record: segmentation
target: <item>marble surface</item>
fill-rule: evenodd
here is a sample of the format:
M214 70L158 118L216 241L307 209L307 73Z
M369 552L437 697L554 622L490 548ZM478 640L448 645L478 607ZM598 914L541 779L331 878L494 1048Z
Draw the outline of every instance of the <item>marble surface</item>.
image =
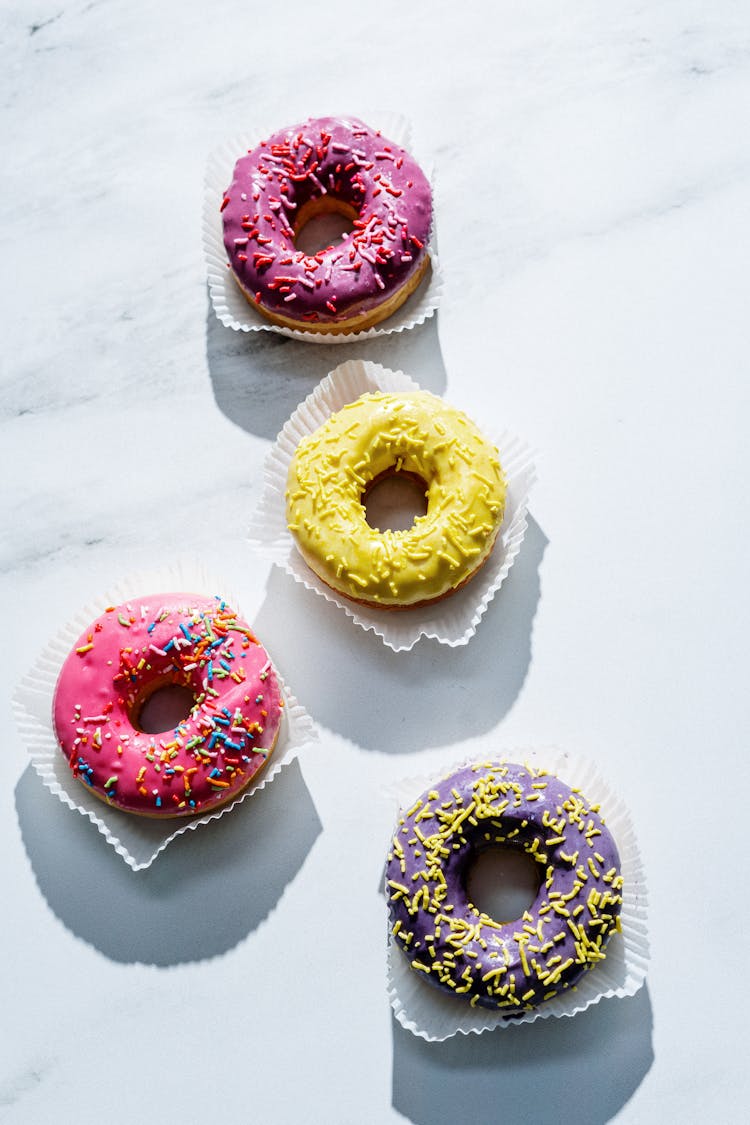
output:
M5 603L2 689L5 701L50 634L92 595L132 571L186 556L223 575L323 734L321 742L236 815L175 842L147 872L132 873L89 825L42 789L12 724L7 731L0 815L3 896L0 1120L7 1123L169 1121L446 1125L455 1121L740 1121L750 1092L744 1045L745 944L750 918L740 879L747 785L747 249L750 238L750 16L745 2L683 0L475 5L382 3L363 11L344 5L118 0L32 0L2 7L3 352L0 415L3 515L0 561ZM426 642L395 655L282 573L259 565L244 542L270 440L319 378L358 349L308 346L265 333L250 339L219 326L209 308L200 236L203 171L211 147L257 118L285 124L310 114L382 107L408 115L421 153L434 163L445 300L437 318L415 331L369 342L362 356L401 370L498 428L509 427L540 451L530 530L518 561L469 646L454 651ZM382 787L400 777L453 764L476 741L498 747L557 744L593 758L631 806L648 871L653 959L646 987L631 999L605 1001L579 1016L431 1046L393 1023L385 992L385 915L378 888L393 811Z

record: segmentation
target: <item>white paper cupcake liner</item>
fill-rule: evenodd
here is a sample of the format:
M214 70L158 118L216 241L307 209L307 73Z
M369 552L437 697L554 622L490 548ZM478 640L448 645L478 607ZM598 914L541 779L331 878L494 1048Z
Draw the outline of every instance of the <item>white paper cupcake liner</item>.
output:
M285 493L289 466L300 440L320 427L334 413L366 392L398 392L420 390L418 384L402 371L395 372L368 361L354 360L340 365L324 379L290 417L268 455L264 469L264 490L255 514L249 538L250 544L265 558L286 570L295 580L339 607L361 628L375 632L393 651L410 650L423 636L454 647L467 644L518 555L527 527L527 505L529 492L536 478L530 448L507 431L499 435L487 434L497 446L508 486L504 519L493 550L479 572L457 592L432 605L397 612L369 608L343 598L325 584L305 563L286 524Z
M182 565L151 573L129 576L83 608L53 636L16 689L12 704L18 729L26 745L33 767L46 787L65 804L91 820L107 841L134 871L146 869L175 838L221 817L267 786L296 755L301 747L318 739L315 723L293 695L276 668L285 702L277 743L266 767L234 800L204 815L180 819L170 818L162 820L129 814L110 806L90 793L73 775L57 742L52 723L52 706L56 682L63 663L80 635L106 608L145 594L173 591L190 593L221 594L242 616L237 600L227 591L226 586L197 565Z
M546 770L582 792L588 801L600 804L606 823L619 849L623 879L622 933L613 934L606 948L606 959L585 974L576 986L517 1018L471 1006L462 999L443 992L425 982L394 943L388 926L388 994L396 1019L405 1029L428 1041L442 1041L456 1034L471 1034L552 1017L573 1016L604 998L634 996L644 983L650 958L647 921L647 890L643 866L631 818L624 801L600 775L596 766L586 759L555 748L499 750L483 742L475 742L469 758L430 775L405 779L384 790L400 810L408 807L439 776L445 776L475 761L517 762Z
M227 257L224 245L220 203L231 180L235 164L241 156L279 128L278 124L266 128L259 124L222 142L209 156L206 169L202 226L210 296L218 320L225 326L241 332L272 331L308 343L330 345L358 342L415 327L433 315L438 308L443 292L443 273L437 256L434 216L430 242L430 266L417 289L397 311L375 327L361 331L338 334L318 333L276 325L267 320L249 304L227 266ZM368 124L381 130L383 135L412 152L410 123L401 115L380 111L362 116Z

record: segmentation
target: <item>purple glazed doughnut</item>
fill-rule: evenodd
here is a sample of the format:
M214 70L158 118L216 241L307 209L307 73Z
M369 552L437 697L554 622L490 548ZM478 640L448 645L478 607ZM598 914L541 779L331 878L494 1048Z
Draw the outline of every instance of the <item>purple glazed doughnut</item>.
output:
M237 161L231 183L221 203L225 247L231 271L247 300L265 317L276 324L317 333L353 332L369 327L391 315L417 287L427 268L432 209L430 184L413 158L403 149L357 119L326 117L291 126L269 137ZM341 213L353 222L354 229L338 244L309 255L296 248L295 239L310 217L327 212Z
M620 929L623 884L617 847L597 808L558 778L543 771L511 763L483 763L466 766L425 791L400 819L389 852L385 876L392 938L413 966L432 985L464 997L473 1005L517 1015L535 1008L574 985L584 973L606 957L605 949L612 934ZM494 920L478 910L468 899L465 880L478 853L497 844L522 850L539 864L541 883L534 904L515 921Z

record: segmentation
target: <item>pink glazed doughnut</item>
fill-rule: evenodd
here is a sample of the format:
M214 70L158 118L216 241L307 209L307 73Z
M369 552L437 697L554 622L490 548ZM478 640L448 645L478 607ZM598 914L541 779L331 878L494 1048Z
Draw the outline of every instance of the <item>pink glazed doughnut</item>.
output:
M431 185L415 161L404 149L357 119L326 117L291 126L266 139L236 162L231 183L222 200L224 243L232 273L248 301L265 317L275 324L316 333L341 333L366 329L390 316L417 287L427 268L432 211ZM327 212L339 213L352 220L354 229L338 244L309 255L296 248L295 239L310 217Z
M283 703L279 683L266 651L247 626L222 599L182 593L168 593L139 598L109 609L86 630L67 657L58 678L53 703L53 720L57 739L74 775L97 796L121 810L152 817L177 817L206 812L236 796L262 770L274 748L280 726ZM166 733L146 734L138 724L143 705L155 691L172 683L188 688L194 701L187 717Z

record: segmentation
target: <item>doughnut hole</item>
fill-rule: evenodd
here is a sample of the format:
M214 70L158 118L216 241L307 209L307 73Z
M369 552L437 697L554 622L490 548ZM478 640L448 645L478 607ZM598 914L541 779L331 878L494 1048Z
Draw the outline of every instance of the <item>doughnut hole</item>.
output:
M357 210L344 202L327 195L318 199L310 200L300 208L294 227L294 241L296 249L308 255L313 255L319 251L335 246L354 230L353 222L358 216Z
M503 924L520 919L525 911L530 909L536 898L542 881L543 868L522 851L498 845L480 852L469 866L466 877L466 890L469 901L479 910L496 922Z
M187 719L196 701L194 692L190 687L182 683L167 681L157 685L135 703L131 712L131 720L135 728L147 734L161 734L172 730L182 721Z
M427 496L428 484L416 474L401 470L397 472L394 468L378 475L366 488L362 498L366 521L370 527L377 531L406 531L412 527L416 519L425 515L428 507Z

